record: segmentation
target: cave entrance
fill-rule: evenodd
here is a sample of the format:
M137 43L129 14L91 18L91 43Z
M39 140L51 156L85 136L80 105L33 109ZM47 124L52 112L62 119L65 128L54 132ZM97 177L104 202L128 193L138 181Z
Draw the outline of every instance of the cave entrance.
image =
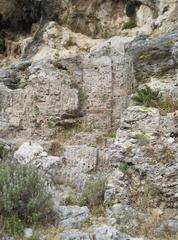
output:
M31 31L32 26L34 23L38 23L42 15L42 9L43 9L41 4L42 2L41 0L35 1L37 0L9 0L9 5L6 5L12 10L4 9L0 10L0 54L6 56L8 51L8 47L6 46L10 44L10 41L17 42L18 42L19 38L20 35L25 36L32 32ZM14 51L18 56L20 50L21 49L15 48L14 47ZM5 6L4 6L5 9L7 7Z
M126 13L127 17L134 18L136 16L136 12L137 10L141 5L142 4L138 1L133 1L135 2L128 2L126 5Z

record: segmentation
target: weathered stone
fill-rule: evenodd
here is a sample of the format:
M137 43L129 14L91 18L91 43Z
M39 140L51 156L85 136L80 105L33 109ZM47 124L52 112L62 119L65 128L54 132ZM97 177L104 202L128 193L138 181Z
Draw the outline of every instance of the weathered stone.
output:
M173 220L168 220L166 224L166 226L169 230L170 231L174 233L178 233L178 219L171 219Z
M98 158L97 149L92 147L90 147L83 145L75 145L71 146L66 146L64 155L66 159L66 162L67 166L72 168L73 167L79 168L81 172L86 173L96 169L97 165Z
M94 239L99 240L127 240L127 239L129 240L130 238L125 237L120 234L122 233L120 233L114 228L104 225L100 227L95 230L94 235L93 234Z
M139 130L143 132L150 132L148 133L155 132L159 127L159 121L160 117L159 112L157 109L152 108L148 108L141 106L132 106L128 108L127 109L124 113L123 113L120 127L124 129L125 128L133 130Z
M21 164L29 164L44 171L50 175L50 176L55 177L60 174L61 169L64 163L63 158L54 156L48 156L48 153L44 151L40 144L31 142L25 142L14 154L14 160Z
M89 240L91 239L87 233L74 230L70 230L72 231L67 231L62 233L61 235L60 233L60 239L63 240Z
M54 210L58 216L59 221L59 225L60 224L66 227L76 228L80 228L81 225L87 220L89 212L89 210L87 207L71 206L56 206L55 205Z
M33 143L27 142L23 144L14 154L14 158L18 161L24 164L26 164L34 160L43 152L43 148L37 143Z
M124 180L124 175L121 171L117 170L115 170L110 176L108 179L107 184L107 186L105 194L105 201L108 202L109 202L115 199L117 201L121 201L119 202L125 201L127 194L127 183L125 178Z

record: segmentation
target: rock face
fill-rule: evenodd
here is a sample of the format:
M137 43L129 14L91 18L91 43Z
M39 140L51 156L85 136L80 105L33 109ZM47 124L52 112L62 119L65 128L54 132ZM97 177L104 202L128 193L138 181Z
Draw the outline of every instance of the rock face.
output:
M101 45L93 49L89 55L85 57L78 57L63 59L54 58L45 60L40 60L33 62L28 68L25 64L22 69L18 65L8 68L2 69L1 81L7 86L0 89L3 100L1 106L1 120L3 128L1 133L1 137L8 132L10 137L17 132L16 138L21 133L31 138L39 136L46 139L55 136L57 128L54 126L59 126L70 127L79 121L80 119L87 124L91 124L101 128L106 127L110 127L119 123L119 117L122 111L127 105L127 96L131 90L135 83L134 77L132 71L132 64L124 49L125 43L131 40L130 38L115 37Z
M0 161L10 160L18 164L33 166L46 176L50 183L49 190L53 196L57 232L55 237L51 235L51 230L42 234L41 240L55 239L78 240L134 240L156 239L154 235L162 232L171 239L167 234L177 234L178 180L178 154L177 141L174 137L177 133L173 112L178 109L178 20L177 16L178 4L176 0L169 1L127 0L84 1L48 0L7 0L0 0ZM91 182L96 184L98 179L104 179L106 186L102 194L102 206L95 206L92 210L86 196L83 200L82 193L88 190L94 195L98 193L94 186L90 189L85 188ZM140 94L140 101L136 101L133 97L140 93L138 90L144 89L147 84L150 94ZM4 158L4 146L13 151ZM157 100L153 99L154 91L158 91ZM140 234L144 237L137 238Z

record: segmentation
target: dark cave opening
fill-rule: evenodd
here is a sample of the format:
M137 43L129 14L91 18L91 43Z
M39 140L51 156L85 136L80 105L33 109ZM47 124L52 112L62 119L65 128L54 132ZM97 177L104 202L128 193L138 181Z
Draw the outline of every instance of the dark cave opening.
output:
M32 0L14 0L13 5L14 3L14 8L10 14L5 14L1 9L0 14L0 54L5 54L6 52L6 40L10 40L15 41L19 34L29 34L31 31L32 24L39 22L41 18L43 13L42 10L42 1L44 4L44 1L38 0L40 1Z
M141 3L139 1L136 1L132 2L128 2L126 5L126 15L129 17L135 17L137 9L141 6Z

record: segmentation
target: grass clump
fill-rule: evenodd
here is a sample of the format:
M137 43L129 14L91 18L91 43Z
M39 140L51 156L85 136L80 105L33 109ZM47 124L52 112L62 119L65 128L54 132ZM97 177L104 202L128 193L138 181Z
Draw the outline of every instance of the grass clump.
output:
M84 190L80 199L79 202L81 206L87 206L92 209L96 208L102 205L103 205L104 201L104 196L106 188L106 179L104 178L98 178L98 179L94 181L87 184L85 189Z
M135 135L135 139L136 139L138 144L141 146L145 146L149 144L149 140L148 136L144 133L139 133Z
M146 85L145 88L137 90L137 91L134 97L132 98L135 103L139 105L142 105L147 107L156 106L158 101L160 100L160 96L159 91L153 91L150 87Z
M108 96L105 94L101 96L100 99L102 103L106 103L108 100Z
M123 161L124 162L121 162L119 166L119 170L123 172L125 174L128 170L129 166L127 162Z
M157 91L152 90L149 86L146 85L145 88L137 90L135 96L133 96L132 100L138 105L142 105L146 107L154 107L159 108L161 114L164 115L167 113L169 113L175 111L178 107L178 102L174 100L171 96L167 95L163 96Z
M51 210L52 204L51 197L46 188L46 183L44 179L40 176L36 170L30 167L26 166L17 165L9 163L10 164L1 164L0 167L0 215L3 220L3 227L5 231L11 234L20 234L25 226L28 226L28 224L31 224L45 221L47 217Z
M2 159L7 156L9 151L8 150L3 144L0 144L0 159Z
M67 196L64 200L65 205L77 205L78 204L77 199L73 196Z
M124 23L122 27L122 30L131 29L137 27L137 25L135 21L134 20L130 20L130 21Z
M24 89L25 89L26 86L28 86L28 83L25 81L21 81L19 85L19 88Z

